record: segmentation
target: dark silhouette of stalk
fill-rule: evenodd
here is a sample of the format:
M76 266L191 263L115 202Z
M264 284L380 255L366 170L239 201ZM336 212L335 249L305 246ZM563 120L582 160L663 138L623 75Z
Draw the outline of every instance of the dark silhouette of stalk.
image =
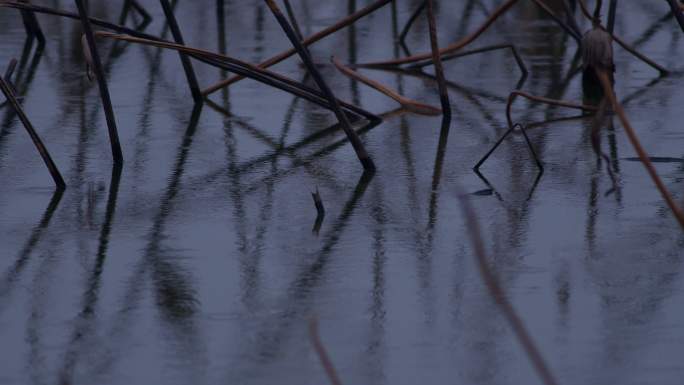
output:
M186 54L179 52L182 65L195 103L201 103L203 100L203 96L200 90L195 73L190 60ZM172 8L168 0L160 0L160 1L171 32L175 42L181 45L185 45L183 37Z
M0 78L0 89L14 109L19 118L32 140L36 148L40 154L54 181L57 188L61 190L67 187L59 170L52 159L48 151L17 100L15 95L10 85L6 82L4 78Z
M416 9L411 15L402 29L400 33L398 38L398 42L403 45L405 44L405 40L408 33L410 29L413 24L424 10L427 5L427 0L424 0Z
M349 139L364 170L369 171L375 170L375 166L371 158L367 153L360 139L352 129L349 121L347 117L342 111L338 101L316 68L306 47L297 39L296 35L277 5L273 0L265 0L266 3L298 53L314 80L329 102L342 127Z
M438 38L436 30L437 29L435 20L433 0L426 0L427 4L427 15L429 26L430 43L432 54L432 60L434 64L436 77L437 77L438 85L443 116L445 121L450 121L451 117L451 111L450 102L448 94L448 90L445 83L444 71L439 48Z
M136 0L127 0L128 2L135 11L142 16L143 20L144 21L140 24L143 25L147 25L152 19L151 15L147 12L145 8Z
M474 251L475 261L481 276L492 298L501 309L516 336L523 347L535 370L544 384L549 385L556 385L557 382L554 375L546 363L544 358L514 307L509 301L503 288L499 282L498 277L489 265L484 244L481 233L480 227L475 213L467 197L460 193L460 199L461 207L466 217L466 226Z
M523 135L529 150L540 172L540 174L544 172L544 168L542 163L538 157L535 150L531 143L524 127L520 124L515 124L506 131L497 141L494 145L478 162L473 168L474 171L479 174L479 169L500 145L507 136L514 132L515 128L518 127Z
M46 41L45 36L35 15L32 11L28 10L21 10L22 19L27 33L31 40L34 36L37 40L41 49L44 46ZM29 3L29 0L19 0L20 2L25 3Z
M379 0L362 9L352 14L345 17L336 23L302 40L301 45L308 46L338 31L339 30L352 24L361 18L374 12L393 0ZM293 48L282 52L274 56L259 64L258 67L263 68L267 68L280 62L296 54L297 50ZM235 76L217 83L203 90L202 92L205 96L245 78L241 76Z
M667 0L675 17L683 32L684 32L684 15L682 11L682 5L678 4L676 0Z
M86 8L82 0L75 0L78 10L92 60L93 70L97 80L107 123L110 142L113 157L114 165L120 167L123 163L123 157L117 129L115 117L107 84L102 67L93 32Z
M288 17L289 20L297 36L300 41L303 40L303 36L295 15L293 9L289 0L283 0Z
M613 34L615 22L616 13L617 9L617 0L610 0L609 6L609 10L607 24L607 31L611 34ZM674 8L673 11L674 13Z

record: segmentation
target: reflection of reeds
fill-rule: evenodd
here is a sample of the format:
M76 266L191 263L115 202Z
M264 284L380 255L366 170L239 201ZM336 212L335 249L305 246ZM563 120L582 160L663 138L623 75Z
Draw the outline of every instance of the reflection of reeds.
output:
M478 267L478 269L491 297L501 309L516 336L523 347L527 355L543 383L547 385L555 385L557 382L540 351L529 333L522 320L509 300L495 273L489 265L477 217L467 198L461 194L460 200L462 209L466 218L466 226L474 251L475 261Z
M608 99L621 122L630 141L640 159L657 188L676 218L684 230L684 213L674 200L672 196L658 175L648 155L639 140L626 115L622 106L616 99L611 82L608 75L605 71L597 71L597 75L604 89L604 94Z

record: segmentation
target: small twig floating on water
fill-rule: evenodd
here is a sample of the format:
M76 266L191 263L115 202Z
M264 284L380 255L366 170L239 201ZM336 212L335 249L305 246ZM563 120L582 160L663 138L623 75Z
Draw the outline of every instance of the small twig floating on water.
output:
M441 57L436 29L436 23L434 13L434 9L433 0L427 0L427 15L429 26L429 33L432 58L435 70L435 74L437 78L443 116L445 122L451 120L451 108L448 94L448 90L445 81L444 71Z
M496 275L492 270L489 265L484 244L481 233L480 226L474 211L464 194L460 194L460 201L462 209L466 217L466 227L472 243L476 263L481 276L492 298L501 309L508 322L512 328L514 333L523 347L535 370L544 384L549 385L553 385L557 384L555 377L546 363L544 358L515 309L508 299L505 292Z
M318 322L316 318L312 318L309 322L309 337L319 359L332 385L342 385L342 384L331 360L320 338L318 327Z
M345 75L353 79L361 82L373 88L398 102L403 107L409 111L423 115L438 115L442 112L440 109L405 97L393 90L376 81L369 78L357 72L346 66L334 57L332 57L331 60L337 69Z
M295 48L314 80L329 102L331 107L353 147L359 160L366 171L374 171L375 167L374 163L366 151L364 146L360 139L352 128L347 116L343 113L337 99L316 68L306 47L298 40L296 35L277 5L273 0L264 0L280 25Z
M641 144L636 134L629 121L621 104L616 99L611 82L608 75L605 71L598 70L597 75L604 89L604 94L608 99L621 122L630 141L651 178L682 228L684 229L684 213L674 200L672 196L658 175L648 155Z
M183 53L179 51L181 62L195 103L202 103L204 98L200 90L195 73L189 58ZM175 42L181 45L185 45L183 37L170 4L169 4L168 0L160 0L169 27Z
M57 188L61 190L66 187L64 180L45 146L18 102L11 86L6 82L4 78L0 78L0 89L14 109L23 125L31 138L36 148L40 154L52 177Z
M306 38L301 41L302 45L308 46L352 24L361 18L370 14L381 8L394 0L380 0L352 14L345 17L334 24ZM258 67L264 69L272 66L298 53L293 47L276 55L259 64ZM242 76L234 76L217 83L201 91L205 97L227 86L228 86L245 78Z
M92 69L96 76L107 123L110 142L115 166L121 166L123 163L123 157L121 147L119 140L115 117L107 84L103 71L95 40L87 11L82 0L75 0L88 46L92 60Z

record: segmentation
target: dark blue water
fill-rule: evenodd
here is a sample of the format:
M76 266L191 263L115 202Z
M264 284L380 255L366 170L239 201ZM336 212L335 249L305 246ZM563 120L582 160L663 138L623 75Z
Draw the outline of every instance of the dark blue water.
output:
M97 86L86 79L78 22L39 15L48 40L43 53L30 52L19 64L17 85L26 111L64 175L69 188L55 196L52 181L18 119L4 106L0 115L0 384L220 384L327 383L327 379L308 338L308 320L318 317L321 337L345 384L528 384L540 382L515 335L479 276L458 196L464 191L476 211L493 270L561 384L679 384L684 374L682 231L641 165L617 118L607 117L601 139L618 179L618 191L605 195L613 186L604 164L598 168L590 137L592 118L543 121L577 116L577 112L517 101L513 109L514 120L531 126L528 134L546 168L540 180L522 135L514 134L481 169L488 186L471 168L506 129L505 102L521 77L510 51L496 51L447 62L453 116L448 132L441 129L441 119L396 112L396 102L339 74L327 59L333 54L345 62L364 62L394 57L399 51L393 36L420 1L399 1L312 46L314 60L339 97L386 116L381 125L366 129L362 137L379 171L366 179L352 149L339 129L311 137L337 122L333 114L306 101L247 79L211 96L215 104L195 111L176 52L102 41L100 51L107 73L125 160L121 176L112 173L110 148ZM515 42L531 74L520 88L534 95L581 101L581 76L569 77L577 45L531 2L522 0L472 46ZM684 157L681 75L659 78L657 72L616 47L616 91L647 152L656 158ZM179 1L176 11L188 45L226 53L256 63L290 46L264 3L226 0L221 14L213 1ZM663 2L621 2L615 31L663 66L679 71L682 33ZM440 2L438 23L442 45L476 30L499 1ZM292 1L306 36L371 1L301 1ZM375 70L361 72L421 102L439 105L436 83L428 79ZM18 11L0 10L0 69L14 57L21 59L25 35ZM655 162L658 172L679 203L683 201L684 171L682 162ZM421 17L406 41L412 53L428 50L427 22ZM163 13L156 0L140 1L154 18L145 31L159 36L165 29ZM90 1L93 15L116 21L123 2ZM328 212L317 235L312 230L317 216L309 193L318 187ZM227 74L195 62L200 85L206 87ZM304 69L296 57L272 68L295 79L304 79ZM34 3L74 10L73 2L56 0Z

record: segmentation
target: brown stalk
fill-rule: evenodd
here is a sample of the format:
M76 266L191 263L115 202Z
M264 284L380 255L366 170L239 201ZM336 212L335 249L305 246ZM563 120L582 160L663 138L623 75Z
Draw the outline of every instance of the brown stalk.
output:
M498 278L489 265L483 240L481 234L480 226L474 211L464 194L460 194L460 203L466 217L467 230L469 235L474 249L475 261L481 276L491 296L500 307L510 325L543 383L547 385L553 385L557 384L555 377L549 368L531 336L520 317L516 312L513 306L509 301L503 288L499 282Z
M494 22L515 4L519 0L507 0L507 1L498 6L481 26L473 33L450 45L439 50L440 55L447 54L459 50L472 42L491 26ZM361 64L357 65L364 67L380 67L395 66L412 63L432 58L432 53L428 52L397 59Z
M348 26L365 16L379 9L394 0L378 0L378 1L340 20L336 23L300 41L304 46L308 46L338 31L343 28ZM264 69L272 66L298 53L293 47L276 55L259 64L258 67ZM201 91L205 97L227 86L228 86L245 78L238 75L221 81Z
M332 385L342 385L336 370L320 338L318 327L318 322L316 318L312 318L309 322L309 336L312 344L330 381Z
M511 110L512 104L517 96L521 96L530 100L551 105L594 112L598 111L598 107L594 106L586 105L568 101L552 99L533 95L519 90L514 90L509 94L506 110L506 115L509 128L513 126L511 115Z
M637 154L657 188L676 218L682 228L684 229L684 213L674 200L672 196L658 175L648 155L641 144L635 132L628 119L622 106L616 99L608 74L603 70L597 70L596 73L604 89L604 93L609 100L620 121L624 128L627 135Z
M440 109L408 98L401 95L397 92L376 81L369 78L357 72L346 66L334 57L332 57L331 61L340 72L353 79L361 82L372 88L373 88L398 102L400 104L407 110L422 115L438 115L442 112Z
M322 96L321 92L313 89L287 77L271 71L259 68L253 65L225 55L213 52L169 42L161 40L154 40L114 33L99 31L95 36L109 38L180 51L184 52L197 59L211 65L226 69L233 72L243 74L243 75L301 97L320 105L330 110L331 108L327 100ZM341 101L339 103L345 108L370 120L375 121L379 120L377 116L354 105Z

